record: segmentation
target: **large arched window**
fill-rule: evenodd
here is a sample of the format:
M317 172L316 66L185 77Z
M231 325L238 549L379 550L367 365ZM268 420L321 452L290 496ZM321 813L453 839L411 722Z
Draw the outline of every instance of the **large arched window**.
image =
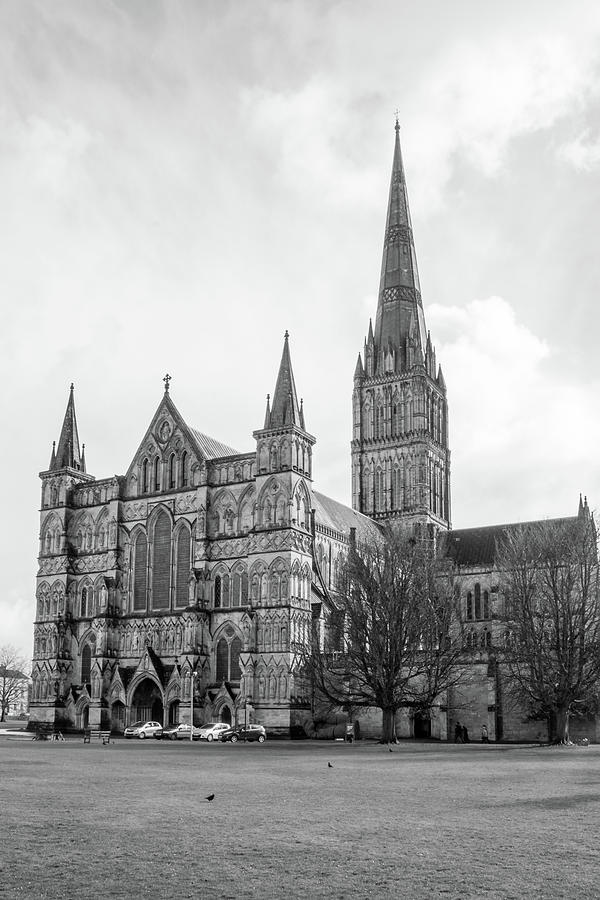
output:
M481 600L481 591L480 584L476 583L474 587L475 611L475 619L479 621L482 617Z
M236 637L230 640L224 637L218 641L216 652L216 682L231 681L240 681L241 675L240 662L239 658L242 649L242 645L240 639Z
M214 604L215 608L221 607L221 599L222 589L221 576L217 575L215 579L214 592Z
M216 654L216 682L229 681L229 646L227 641L223 638L217 643Z
M133 589L133 610L146 610L147 586L147 540L144 532L139 532L135 540L134 546Z
M166 511L162 510L158 514L154 525L153 538L152 581L152 609L158 609L169 608L171 557L171 521Z
M177 538L176 560L175 601L175 606L184 606L188 605L189 589L190 563L190 533L185 526L180 528Z
M87 685L88 685L88 691L91 684L91 651L90 647L87 643L83 650L81 658L81 683Z

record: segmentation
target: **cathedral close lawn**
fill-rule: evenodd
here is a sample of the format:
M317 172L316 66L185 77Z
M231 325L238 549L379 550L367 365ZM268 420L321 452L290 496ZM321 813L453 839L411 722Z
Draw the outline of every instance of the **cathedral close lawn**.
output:
M600 746L565 748L401 743L392 749L366 741L352 745L335 742L268 742L264 745L200 744L120 740L108 746L69 738L64 742L32 742L0 737L0 791L2 826L0 849L0 898L182 897L187 898L305 897L506 898L597 897L600 868L597 839L600 822Z

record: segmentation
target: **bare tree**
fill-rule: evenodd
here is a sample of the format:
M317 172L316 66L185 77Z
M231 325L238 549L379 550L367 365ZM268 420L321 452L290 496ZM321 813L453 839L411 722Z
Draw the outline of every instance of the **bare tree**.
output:
M28 677L26 673L27 664L24 658L18 654L17 650L11 645L0 646L0 721L4 722L11 706L19 701L26 687Z
M351 547L346 563L342 570L333 629L328 639L314 640L309 666L318 696L349 710L365 707L379 707L383 714L383 740L395 740L395 715L402 706L427 712L442 692L462 679L460 628L457 603L449 561L437 555L431 541L415 538L399 528L389 527L383 532L381 541Z
M597 705L600 674L600 602L596 534L592 516L580 516L576 520L538 522L509 531L497 549L497 561L501 575L501 587L505 595L506 647L503 655L509 676L508 690L516 700L524 704L532 717L548 719L550 741L569 742L569 718L571 713L593 713Z

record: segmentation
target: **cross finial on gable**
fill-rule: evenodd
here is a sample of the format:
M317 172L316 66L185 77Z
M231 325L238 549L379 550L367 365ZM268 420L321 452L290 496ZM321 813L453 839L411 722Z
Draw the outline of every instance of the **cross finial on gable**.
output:
M171 379L171 376L167 373L163 379L163 380L165 384L165 393L169 393L169 387Z

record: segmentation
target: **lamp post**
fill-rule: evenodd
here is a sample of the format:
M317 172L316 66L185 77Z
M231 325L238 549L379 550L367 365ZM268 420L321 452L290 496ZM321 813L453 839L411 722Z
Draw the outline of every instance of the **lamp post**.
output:
M193 670L190 685L190 741L193 742L193 720L194 698L194 690L195 680L197 676L197 672Z

